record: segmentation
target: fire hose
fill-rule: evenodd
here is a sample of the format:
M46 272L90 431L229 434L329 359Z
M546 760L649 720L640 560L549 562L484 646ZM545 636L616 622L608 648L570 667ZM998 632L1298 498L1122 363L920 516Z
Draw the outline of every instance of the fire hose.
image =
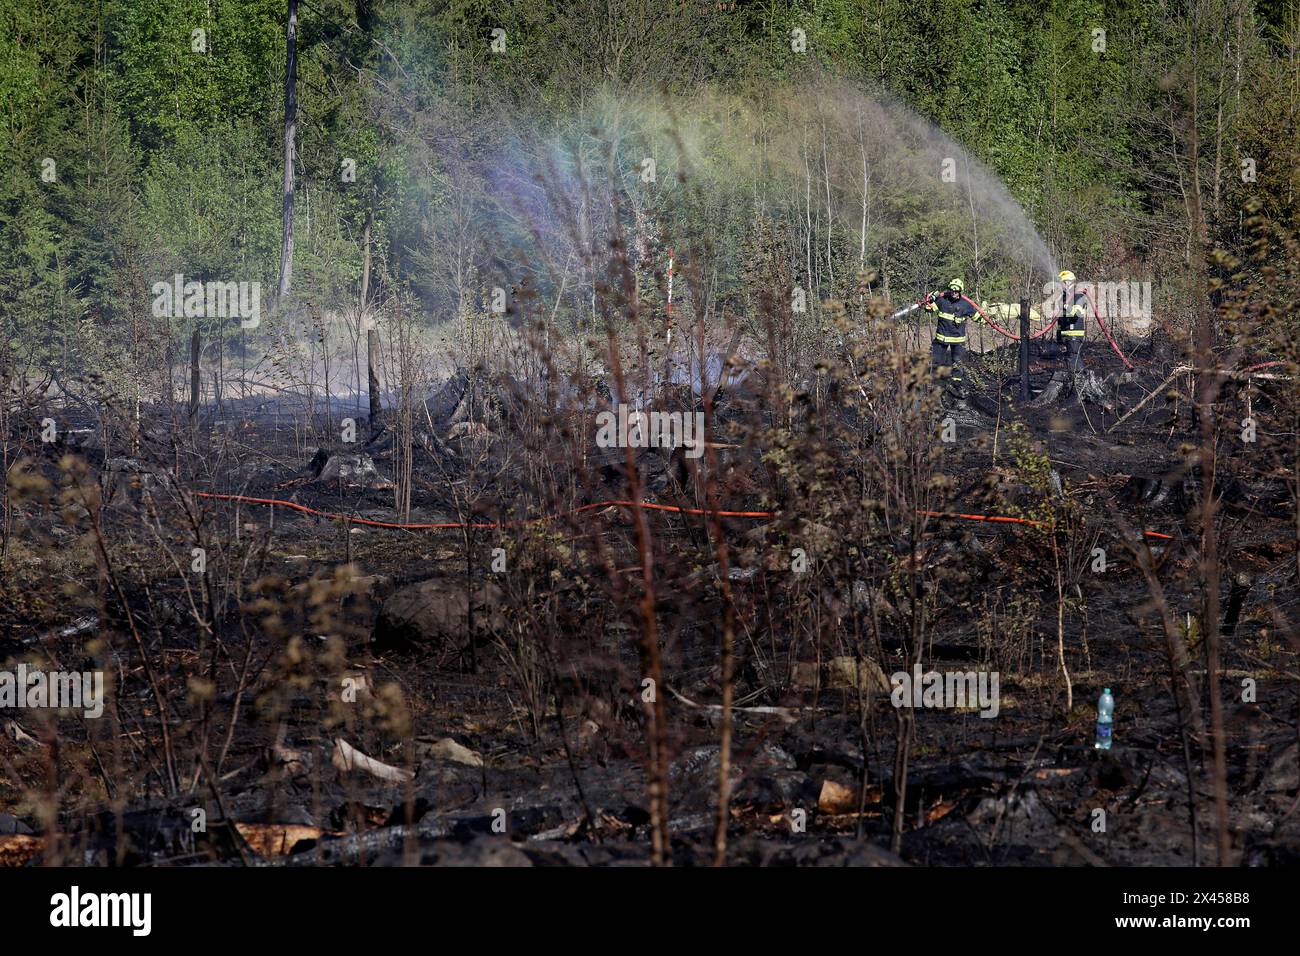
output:
M1014 341L1020 341L1020 336L1002 328L991 320L983 308L971 299L963 295L963 299L976 309L982 319L996 331ZM1048 333L1056 324L1058 317L1054 316L1048 324L1038 331L1033 333L1028 337L1032 340L1040 338Z
M1135 368L1119 348L1103 321L1101 319L1098 311L1089 293L1084 289L1084 294L1087 299L1096 319L1114 350L1119 356L1127 368L1131 370Z
M985 322L1002 335L1010 339L1018 341L1020 337L1007 331L996 324L978 304L968 297L962 294L961 298L973 307Z
M1134 366L1119 347L1102 319L1090 294L1084 289L1084 294L1099 326L1113 349L1128 369L1132 370ZM991 320L980 306L964 294L962 298L978 311L985 322L1001 334L1010 339L1018 341L1020 337L1004 330ZM1283 360L1271 360L1247 367L1244 372L1257 371L1261 369L1286 365ZM1048 332L1058 320L1054 317L1050 323L1038 332L1030 336L1031 339L1040 337Z
M981 319L1002 335L1014 341L1019 341L1019 336L1010 332L997 325L977 303L963 294L962 299L971 305L980 315ZM921 307L926 303L923 299L895 312L888 317L892 319L899 318ZM1030 335L1031 340L1040 338L1053 328L1057 319L1053 317L1051 321L1042 329Z
M1084 294L1087 299L1097 321L1111 346L1129 370L1135 368L1120 349L1100 316L1090 295L1085 290ZM1021 337L1007 331L996 324L978 304L963 294L962 299L971 305L980 314L981 318L995 330L1004 336L1014 341L1019 341ZM1050 323L1037 333L1030 336L1031 339L1041 337L1054 326L1057 320L1055 316Z
M495 530L547 523L586 512L612 507L639 507L658 511L694 515L716 515L720 517L765 518L777 518L777 512L718 510L624 500L607 500L586 504L570 510L536 518L501 522L460 522L414 523L385 522L316 509L299 503L278 499L209 492L194 492L194 497L286 508L305 514L358 525L400 530L480 529ZM927 517L1001 524L1015 524L1041 528L1050 526L1044 522L1012 516L974 514L917 510L916 514ZM1144 536L1162 540L1172 540L1172 535L1148 530L1143 532Z

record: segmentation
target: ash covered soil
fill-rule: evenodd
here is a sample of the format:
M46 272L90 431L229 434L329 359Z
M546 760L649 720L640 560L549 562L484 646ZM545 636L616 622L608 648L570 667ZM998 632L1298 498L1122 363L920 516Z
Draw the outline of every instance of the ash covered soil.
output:
M31 442L42 413L16 422L16 439L27 443L23 487L14 491L0 617L0 657L111 674L110 701L104 719L0 711L0 863L239 864L286 866L419 864L637 865L650 861L638 553L628 509L602 506L546 524L415 531L346 524L329 517L249 502L195 497L195 491L286 501L329 513L397 523L392 479L401 472L400 423L390 423L374 440L333 441L352 406L313 416L287 400L245 399L204 414L197 449L187 428L154 410L139 447L124 445L84 411L59 410L60 442ZM1208 716L1202 641L1197 614L1199 476L1183 444L1194 441L1184 379L1167 381L1175 362L1139 349L1134 370L1091 344L1081 400L1069 384L1045 401L1018 403L1012 349L970 359L967 393L946 396L937 415L956 425L957 440L942 452L950 493L940 511L1040 515L1043 501L1068 495L1074 527L1054 557L1048 538L1027 526L933 519L917 541L904 521L882 539L924 580L926 670L996 671L1000 678L996 718L976 708L916 710L899 852L892 852L899 717L883 681L905 667L906 609L895 581L856 573L852 565L791 583L790 547L829 530L808 517L727 518L728 581L737 615L728 861L737 865L1188 865L1215 862L1215 819L1209 738L1183 740L1160 604L1124 541L1148 528L1170 536L1151 540L1150 558ZM1229 822L1238 861L1266 866L1300 861L1296 703L1300 682L1294 646L1281 635L1295 610L1297 562L1290 468L1263 467L1241 443L1224 443L1218 476L1225 631L1221 639ZM703 516L653 513L655 595L667 717L671 856L679 865L711 860L719 766L720 625L724 597L716 554ZM456 375L413 415L411 523L490 523L514 512L518 480L572 507L627 495L621 450L616 455L575 443L572 459L521 480L527 401ZM721 506L734 510L767 510L761 432L719 448ZM643 492L661 504L698 504L681 458L646 449L637 456ZM1269 381L1233 391L1224 399L1224 418L1240 418L1246 401L1263 434L1274 428ZM1117 697L1114 750L1100 755L1092 746L1095 703L1104 686ZM1035 357L1032 380L1040 400L1058 365ZM1029 486L1013 448L1043 464L1043 486ZM1068 706L1056 648L1064 643L1074 707ZM191 571L192 547L202 541L206 571ZM1120 418L1158 388L1162 393L1117 427ZM1106 570L1093 572L1094 548L1105 549Z

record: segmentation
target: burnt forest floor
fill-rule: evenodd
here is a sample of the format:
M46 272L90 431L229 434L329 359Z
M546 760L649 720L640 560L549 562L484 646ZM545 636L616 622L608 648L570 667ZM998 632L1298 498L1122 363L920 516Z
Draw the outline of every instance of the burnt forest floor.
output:
M360 526L254 503L188 498L208 549L208 577L188 574L194 532L173 483L178 468L188 489L291 501L318 510L393 522L393 442L360 443L376 473L318 479L341 446L302 431L287 403L248 399L205 414L202 459L185 460L161 415L134 454L106 439L94 415L63 409L56 448L28 441L41 416L14 426L29 455L24 488L14 491L0 597L0 659L110 671L111 701L103 720L0 711L0 862L360 864L644 864L650 856L636 618L608 607L603 568L583 536L602 535L614 573L630 581L639 563L627 510L611 507L553 527L546 565L529 566L525 545L489 529L412 531ZM1086 524L1068 558L1080 570L1104 547L1106 572L1079 571L1059 597L1051 552L1030 529L963 521L932 522L917 558L936 572L924 657L929 668L999 672L999 714L987 720L974 709L917 711L900 854L890 853L897 723L888 695L866 680L866 717L859 719L859 688L841 666L863 624L856 583L837 595L803 594L807 614L838 616L818 642L767 627L774 572L761 558L762 519L726 519L738 620L729 861L737 864L998 865L1191 865L1194 793L1199 862L1215 862L1210 750L1190 743L1191 781L1170 680L1166 636L1147 584L1114 528L1164 532L1151 551L1204 695L1202 644L1189 616L1198 612L1197 474L1181 466L1193 437L1188 406L1158 396L1111 433L1117 419L1164 382L1174 363L1137 350L1132 373L1093 342L1087 354L1097 393L1028 407L1016 402L1013 349L971 357L966 397L944 399L958 436L943 464L961 511L993 473L992 440L1009 460L1014 423L1042 451ZM1221 642L1230 826L1239 860L1264 865L1300 862L1297 753L1299 666L1280 622L1296 610L1295 514L1285 475L1255 464L1252 448L1224 443L1220 466L1223 599L1235 621ZM672 858L683 865L710 861L718 772L718 582L702 519L653 516L669 739ZM411 522L486 520L510 503L462 471L491 476L491 437L441 424L434 409L413 482ZM1096 699L1104 686L1116 694L1115 749L1102 757L1092 746ZM162 687L175 755L175 786L168 783L149 671ZM1273 426L1268 383L1224 403L1227 418L1247 399L1263 433ZM77 494L67 454L85 463L80 481L103 494L101 531ZM387 781L340 756L339 740L409 779ZM884 675L903 669L903 639L891 631L880 642ZM1058 600L1075 705L1068 712L1057 657ZM578 502L620 497L620 478L579 488ZM729 487L725 508L760 508L741 482ZM1041 393L1058 366L1035 355L1033 385ZM493 579L488 569L499 546L519 572ZM392 602L424 581L429 609ZM547 609L536 618L495 611L493 604ZM194 755L202 746L219 766L199 775ZM652 491L665 465L652 465L645 479ZM351 409L331 409L330 434Z

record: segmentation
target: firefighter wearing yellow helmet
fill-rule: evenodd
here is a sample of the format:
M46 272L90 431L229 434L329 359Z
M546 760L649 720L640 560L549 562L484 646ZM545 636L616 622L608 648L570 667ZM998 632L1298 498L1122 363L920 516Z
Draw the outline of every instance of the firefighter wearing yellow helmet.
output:
M1057 275L1062 288L1057 333L1058 354L1065 354L1067 367L1072 372L1080 371L1082 367L1082 350L1085 336L1086 294L1077 286L1075 273L1065 269Z
M925 309L935 315L937 322L935 335L932 344L932 361L935 366L945 366L950 368L952 381L959 385L963 380L961 362L966 349L966 323L970 320L979 320L979 311L964 295L964 281L960 278L954 278L943 292L932 292L925 298Z

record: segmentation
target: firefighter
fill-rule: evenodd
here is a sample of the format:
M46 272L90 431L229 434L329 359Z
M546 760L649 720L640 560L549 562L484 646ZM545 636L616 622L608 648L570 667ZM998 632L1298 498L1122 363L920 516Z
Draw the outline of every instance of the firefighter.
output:
M1085 333L1084 323L1086 314L1086 295L1076 284L1076 275L1068 270L1062 270L1057 277L1062 285L1062 293L1057 335L1058 354L1065 354L1067 367L1071 373L1082 370L1082 350Z
M966 322L971 319L979 320L978 309L963 296L964 284L962 278L954 278L943 293L931 292L925 299L925 309L935 314L937 321L935 336L932 345L932 359L934 366L948 366L951 370L951 379L959 389L963 381L961 362L966 349Z

